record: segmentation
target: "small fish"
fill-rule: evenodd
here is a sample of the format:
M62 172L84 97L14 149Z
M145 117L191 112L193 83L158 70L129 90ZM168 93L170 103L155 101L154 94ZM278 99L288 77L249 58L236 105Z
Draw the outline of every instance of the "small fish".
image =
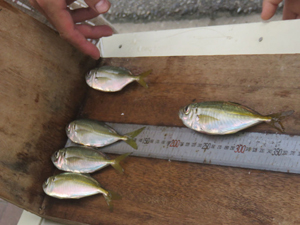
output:
M179 110L179 117L187 127L200 132L209 134L220 135L230 134L235 133L241 130L263 122L267 123L274 127L281 132L283 132L284 128L281 122L282 119L293 114L293 110L281 113L277 113L264 116L245 106L243 106L237 103L229 102L215 101L207 102L195 103L188 105L184 107Z
M52 155L51 159L54 165L60 170L78 173L91 173L101 169L111 164L121 175L124 171L120 165L120 161L124 160L130 153L123 154L116 158L111 160L103 153L92 148L72 146L73 147L69 147L58 150Z
M137 145L133 138L135 137L143 131L145 127L139 129L130 133L123 135L118 134L113 128L105 124L105 123L94 120L86 119L79 119L81 120L76 120L72 122L67 126L66 131L67 135L73 142L87 146L96 147L102 147L111 144L120 140L122 140L135 149L137 149Z
M85 174L71 173L67 172L58 175L49 177L43 184L43 189L46 194L55 198L64 199L78 199L89 196L97 194L103 194L106 201L108 205L111 210L113 209L112 200L117 200L122 199L120 195L111 191L108 191L102 188L98 182L90 176Z
M148 86L144 80L145 77L149 75L152 71L153 70L150 70L139 75L135 76L127 69L120 67L107 66L103 66L103 67L92 69L86 76L86 81L89 86L97 90L103 91L106 92L114 92L119 91L128 84L134 81L136 81L143 86L143 87L148 88Z

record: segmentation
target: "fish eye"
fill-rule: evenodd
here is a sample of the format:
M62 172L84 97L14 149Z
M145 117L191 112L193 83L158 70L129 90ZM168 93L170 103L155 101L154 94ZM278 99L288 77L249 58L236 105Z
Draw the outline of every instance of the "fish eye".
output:
M55 153L55 157L56 159L59 158L59 151L56 151Z
M189 105L183 108L185 109L183 110L185 114L188 114L190 110L190 106Z

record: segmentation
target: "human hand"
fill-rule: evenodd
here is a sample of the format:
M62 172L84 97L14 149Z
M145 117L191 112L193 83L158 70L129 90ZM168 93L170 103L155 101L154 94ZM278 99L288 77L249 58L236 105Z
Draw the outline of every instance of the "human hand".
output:
M97 47L87 40L87 38L93 39L97 39L106 36L112 35L113 31L109 26L105 25L97 26L93 26L82 24L76 24L95 17L108 11L110 7L110 2L107 0L85 0L86 4L90 7L71 10L67 7L76 0L30 0L30 4L39 11L46 16L49 21L57 30L62 38L66 40L85 54L90 55L92 58L97 59L100 57L100 53Z
M285 0L284 4L283 13L283 20L296 19L300 19L300 1L298 0ZM263 1L261 17L263 20L267 20L271 18L274 15L279 4L283 0L265 0Z

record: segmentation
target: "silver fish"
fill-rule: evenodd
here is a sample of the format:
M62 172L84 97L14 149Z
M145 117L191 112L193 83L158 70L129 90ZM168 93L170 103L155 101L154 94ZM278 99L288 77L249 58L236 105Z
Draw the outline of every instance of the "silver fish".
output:
M121 196L114 192L103 189L97 181L90 176L85 174L71 173L67 172L58 175L49 177L43 184L43 189L46 194L53 197L61 199L78 199L89 196L97 194L103 194L106 201L111 210L113 208L111 201L121 199Z
M107 66L103 66L103 67L93 69L87 73L86 77L86 81L89 86L97 90L103 91L106 92L114 92L119 91L128 84L134 81L136 81L143 86L143 87L148 88L148 86L144 80L145 77L149 75L152 71L153 70L150 70L139 75L135 76L127 69L120 67Z
M54 165L60 170L78 173L91 173L101 169L111 164L118 172L122 174L124 170L120 165L120 161L124 160L130 153L123 154L116 158L111 160L103 153L94 149L85 147L77 146L70 147L64 148L57 151L52 155L51 159Z
M220 135L230 134L235 133L241 130L263 122L267 123L274 127L281 132L283 132L284 128L281 122L281 120L290 115L294 112L293 110L280 113L272 114L264 116L245 106L243 106L237 103L229 102L215 101L210 102L205 102L195 103L188 105L184 107L179 110L179 117L187 127L200 132L209 134Z
M67 135L73 142L87 146L98 147L102 147L111 144L120 140L124 141L128 144L135 149L137 149L137 145L133 138L135 137L143 131L145 127L139 129L130 133L123 135L118 134L113 128L105 124L105 123L94 120L86 119L79 119L81 120L76 120L72 122L67 126L66 131Z

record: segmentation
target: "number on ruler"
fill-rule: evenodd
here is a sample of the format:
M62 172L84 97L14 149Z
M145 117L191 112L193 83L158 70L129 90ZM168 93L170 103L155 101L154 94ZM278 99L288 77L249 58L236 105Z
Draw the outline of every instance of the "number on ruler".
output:
M179 147L180 143L180 140L172 140L169 146L170 147Z
M278 148L277 148L275 149L274 150L274 151L272 155L279 156L281 156L283 152L283 150Z
M143 143L144 144L149 144L150 142L150 138L144 138Z
M203 151L205 151L210 148L211 144L212 143L204 143L203 147L201 148L205 150Z
M242 144L236 146L236 150L233 152L238 153L244 153L246 149L246 145L240 145Z

